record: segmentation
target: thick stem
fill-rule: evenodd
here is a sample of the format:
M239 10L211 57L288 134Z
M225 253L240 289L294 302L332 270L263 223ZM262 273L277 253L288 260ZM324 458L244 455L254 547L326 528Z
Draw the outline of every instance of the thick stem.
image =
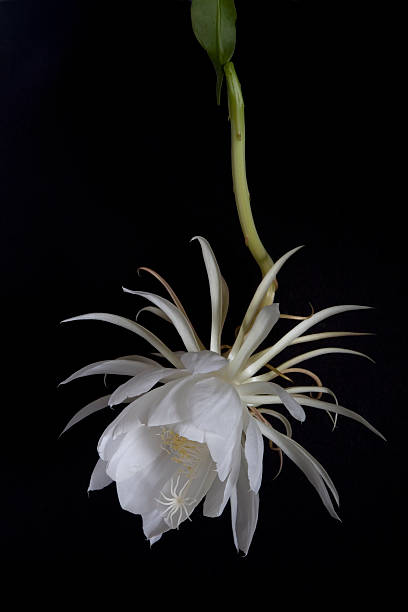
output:
M224 67L227 82L228 92L229 115L231 126L231 146L232 168L233 186L239 218L246 244L261 270L263 277L267 273L274 263L263 245L256 229L251 209L250 198L246 176L245 151L245 129L244 106L240 84L232 62L228 62Z

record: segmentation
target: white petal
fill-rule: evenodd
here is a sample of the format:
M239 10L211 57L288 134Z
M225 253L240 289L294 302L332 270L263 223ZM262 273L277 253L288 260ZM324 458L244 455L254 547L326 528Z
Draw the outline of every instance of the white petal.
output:
M312 407L336 413L341 414L359 422L365 426L380 437L385 440L385 437L365 419L354 411L350 410L339 405L315 399L301 396L297 398L299 402L303 405Z
M222 503L222 508L224 508L228 501L231 495L232 490L236 485L239 474L241 462L241 441L237 440L233 450L231 464L231 470L229 475L226 480L226 485L224 491L224 495Z
M233 458L236 445L241 436L242 430L242 426L236 426L232 431L228 438L209 432L205 432L205 442L209 449L212 458L216 464L217 473L220 480L224 481L231 472Z
M197 442L202 443L206 443L206 434L203 430L199 429L193 424L189 421L187 421L176 423L171 424L171 428L175 433L188 439Z
M202 374L217 371L227 366L228 362L225 358L218 354L208 350L204 350L199 352L189 352L181 354L180 358L185 367L192 373L197 374Z
M72 426L91 414L100 410L107 407L110 395L106 395L88 404L76 413L72 419L68 423L63 430L60 435L67 431Z
M96 320L109 322L129 330L135 333L147 341L169 361L176 367L182 367L180 361L174 353L156 336L148 330L137 323L123 317L107 313L90 313L67 319L61 322L77 321L80 320Z
M282 415L282 414L270 409L263 408L259 408L258 411L262 414L267 414L273 416L279 420L284 424L286 430L286 434L288 437L292 437L292 428L290 423L288 419Z
M257 426L253 417L250 416L246 433L245 448L245 456L248 466L248 476L250 488L256 493L259 491L262 479L262 467L264 448L264 444L262 434Z
M99 458L92 473L89 486L87 491L101 490L112 482L112 479L107 475L106 470L107 463Z
M203 516L214 518L220 516L225 506L224 499L224 494L226 486L226 480L222 481L216 476L214 481L206 496L203 508Z
M144 469L154 461L163 452L159 430L155 428L148 428L143 425L135 427L121 438L121 443L116 451L112 456L107 466L107 472L110 477L117 482L129 478L139 471Z
M294 339L291 344L296 344L332 338L350 336L360 336L375 335L368 332L323 332L321 333L317 333L299 337Z
M259 313L242 343L241 347L233 358L232 357L229 363L226 375L232 380L235 376L246 364L252 354L268 335L273 327L279 319L279 307L277 303L263 308Z
M216 377L211 377L196 382L188 388L188 397L190 420L199 428L205 431L212 432L227 439L230 434L241 421L242 415L242 404L236 389L231 385Z
M230 359L234 358L236 353L240 348L245 335L250 327L271 285L276 278L277 274L287 260L297 251L302 247L300 246L290 251L280 258L272 267L264 277L257 289L252 300L251 301L240 328L239 333L230 353Z
M146 424L147 415L152 406L162 397L167 393L167 384L162 387L153 390L128 404L108 426L103 433L98 443L98 451L101 457L105 460L109 460L112 455L107 447L114 441L130 431L132 429L142 424ZM175 383L167 383L170 385Z
M241 467L236 487L237 497L237 509L235 529L238 548L247 554L257 525L259 504L259 495L250 490L247 473L245 457L242 457Z
M137 313L135 320L138 321L139 315L143 312L150 312L161 318L166 321L172 323L172 322L169 316L164 313L160 308L158 308L151 306L146 306L148 307L141 308Z
M277 371L281 372L307 360L315 357L330 354L349 354L363 357L373 362L373 361L370 357L363 353L348 349L333 347L326 348L316 349L297 356L281 364L277 367ZM275 378L279 375L273 371L271 371L264 374L247 379L249 381L253 382L268 381Z
M333 483L327 473L317 460L310 455L305 449L292 439L272 428L272 426L267 426L258 420L256 422L261 431L266 437L274 442L304 473L308 479L316 489L323 503L331 515L335 518L339 519L327 490L327 488L331 491L338 504L338 495Z
M162 535L162 533L159 533L161 534L156 536L149 538L150 547L151 546L157 542L158 541L159 541ZM167 524L166 527L168 528Z
M363 353L353 350L334 347L328 347L326 348L316 349L302 354L295 357L279 365L278 370L281 371L292 367L298 364L315 357L324 355L329 354L345 354L359 356L369 360L374 363L373 359L367 355Z
M101 459L107 463L109 462L120 446L125 435L118 436L114 438L111 434L111 430L108 426L103 435L102 435L98 444L98 452Z
M196 351L201 349L197 342L189 321L179 308L178 308L168 300L152 293L138 291L134 291L124 288L123 289L125 292L144 297L160 308L163 312L171 321L178 332L185 346L188 351Z
M230 500L231 514L231 518L233 537L235 546L238 552L239 551L239 547L237 535L236 530L236 523L238 507L237 496L237 488L238 487L234 486L231 492Z
M184 377L189 373L185 370L179 370L171 368L160 368L153 370L150 369L136 376L119 386L111 396L109 401L109 405L112 406L119 404L125 401L126 399L138 396L147 392L160 381L166 379L167 376L171 376L173 380Z
M200 244L208 277L210 290L212 316L211 333L210 350L220 354L220 344L223 318L225 320L226 312L225 303L223 309L223 292L225 300L225 285L222 278L216 258L207 240L199 236L195 236L192 240L198 239Z
M150 358L144 356L136 355L126 355L128 356L123 356L118 358L118 360L128 360L137 361L148 364L158 367L163 367L162 364ZM174 355L178 355L178 351L174 351ZM161 358L161 354L157 352L156 356L160 356Z
M185 380L181 380L167 383L161 387L156 388L138 398L132 402L124 409L119 417L116 421L113 431L114 436L120 435L129 431L134 427L136 423L142 423L149 426L164 425L178 421L185 420L185 411L188 412L188 407L185 406L183 388L185 384Z
M177 469L177 465L171 460L167 454L163 452L156 460L130 478L116 483L119 500L122 508L136 514L142 514L150 512L156 509L160 510L160 506L155 500L159 498L160 492L164 485L174 474ZM145 534L149 537L156 534Z
M285 348L291 344L294 339L298 337L308 329L313 326L329 317L346 311L362 309L366 309L369 307L353 305L343 305L325 309L313 315L309 318L302 321L286 334L259 358L246 368L246 369L242 374L242 380L254 375L254 374L280 352Z
M306 416L304 411L300 404L284 389L275 383L267 382L256 382L254 383L249 383L238 386L237 388L242 400L248 403L258 406L271 403L269 399L273 399L272 403L275 403L272 396L277 396L282 404L285 406L292 417L302 422L305 420ZM256 402L252 402L253 398L257 398ZM247 397L252 397L251 402ZM254 392L254 396L250 394Z
M152 510L147 512L142 515L143 521L143 530L146 536L149 540L151 545L158 541L161 538L162 534L170 530L169 526L164 520L162 513L157 507Z
M111 374L127 376L134 376L141 372L152 371L152 369L159 367L155 364L153 365L133 360L122 360L117 359L113 360L108 360L92 363L80 369L59 384L65 384L75 379L86 376L97 374Z

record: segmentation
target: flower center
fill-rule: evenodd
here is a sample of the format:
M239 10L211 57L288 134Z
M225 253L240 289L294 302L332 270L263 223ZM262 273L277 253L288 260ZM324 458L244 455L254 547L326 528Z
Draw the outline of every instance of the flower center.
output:
M180 473L186 474L191 479L195 477L200 458L200 454L201 448L205 446L204 444L190 440L176 433L173 430L163 427L160 435L162 442L162 447L169 455L171 460L180 465Z

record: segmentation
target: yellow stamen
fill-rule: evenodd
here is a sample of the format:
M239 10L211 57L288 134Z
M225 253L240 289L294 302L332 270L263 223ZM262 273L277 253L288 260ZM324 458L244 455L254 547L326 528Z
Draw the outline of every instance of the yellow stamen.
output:
M190 478L194 478L197 470L200 459L200 451L203 444L190 440L174 432L173 430L163 427L160 436L163 443L162 448L170 455L170 459L181 466L181 472L188 475Z

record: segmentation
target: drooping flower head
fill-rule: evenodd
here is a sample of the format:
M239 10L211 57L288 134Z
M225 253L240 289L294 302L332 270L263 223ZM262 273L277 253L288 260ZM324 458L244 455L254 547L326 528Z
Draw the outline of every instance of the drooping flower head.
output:
M331 307L305 318L270 347L256 352L280 317L278 304L265 304L266 296L280 269L297 248L282 256L264 277L250 303L233 345L225 348L221 343L221 336L228 309L229 292L210 245L204 238L198 237L209 281L211 304L211 328L208 349L199 338L182 305L168 284L155 273L170 294L172 301L155 294L124 289L147 300L153 305L145 308L171 323L176 328L185 350L173 351L155 335L136 321L105 313L85 314L65 321L93 319L112 323L128 329L146 340L164 363L142 356L132 355L90 364L71 375L64 383L93 374L117 374L131 377L113 392L85 406L71 419L64 431L87 416L106 407L125 406L102 434L98 446L99 459L91 476L89 490L98 490L115 481L121 507L142 516L144 534L153 544L168 530L177 528L190 517L197 505L204 499L203 514L209 517L220 516L229 501L231 508L233 537L237 548L247 553L256 527L263 462L264 436L282 453L296 463L316 489L327 509L333 517L338 518L331 496L338 504L338 494L331 479L320 463L292 438L292 428L288 417L301 421L306 419L305 407L347 416L358 421L382 437L380 433L358 414L339 405L335 396L311 371L296 366L313 358L331 353L366 356L356 351L339 348L317 348L280 363L279 356L288 346L337 336L354 335L350 332L329 332L305 335L309 329L330 316L365 307L349 305ZM282 387L282 381L289 381L288 374L297 370L310 375L315 385ZM267 420L266 415L279 420L287 433L282 433ZM329 394L335 402L321 401L322 394ZM318 391L318 399L305 394Z

